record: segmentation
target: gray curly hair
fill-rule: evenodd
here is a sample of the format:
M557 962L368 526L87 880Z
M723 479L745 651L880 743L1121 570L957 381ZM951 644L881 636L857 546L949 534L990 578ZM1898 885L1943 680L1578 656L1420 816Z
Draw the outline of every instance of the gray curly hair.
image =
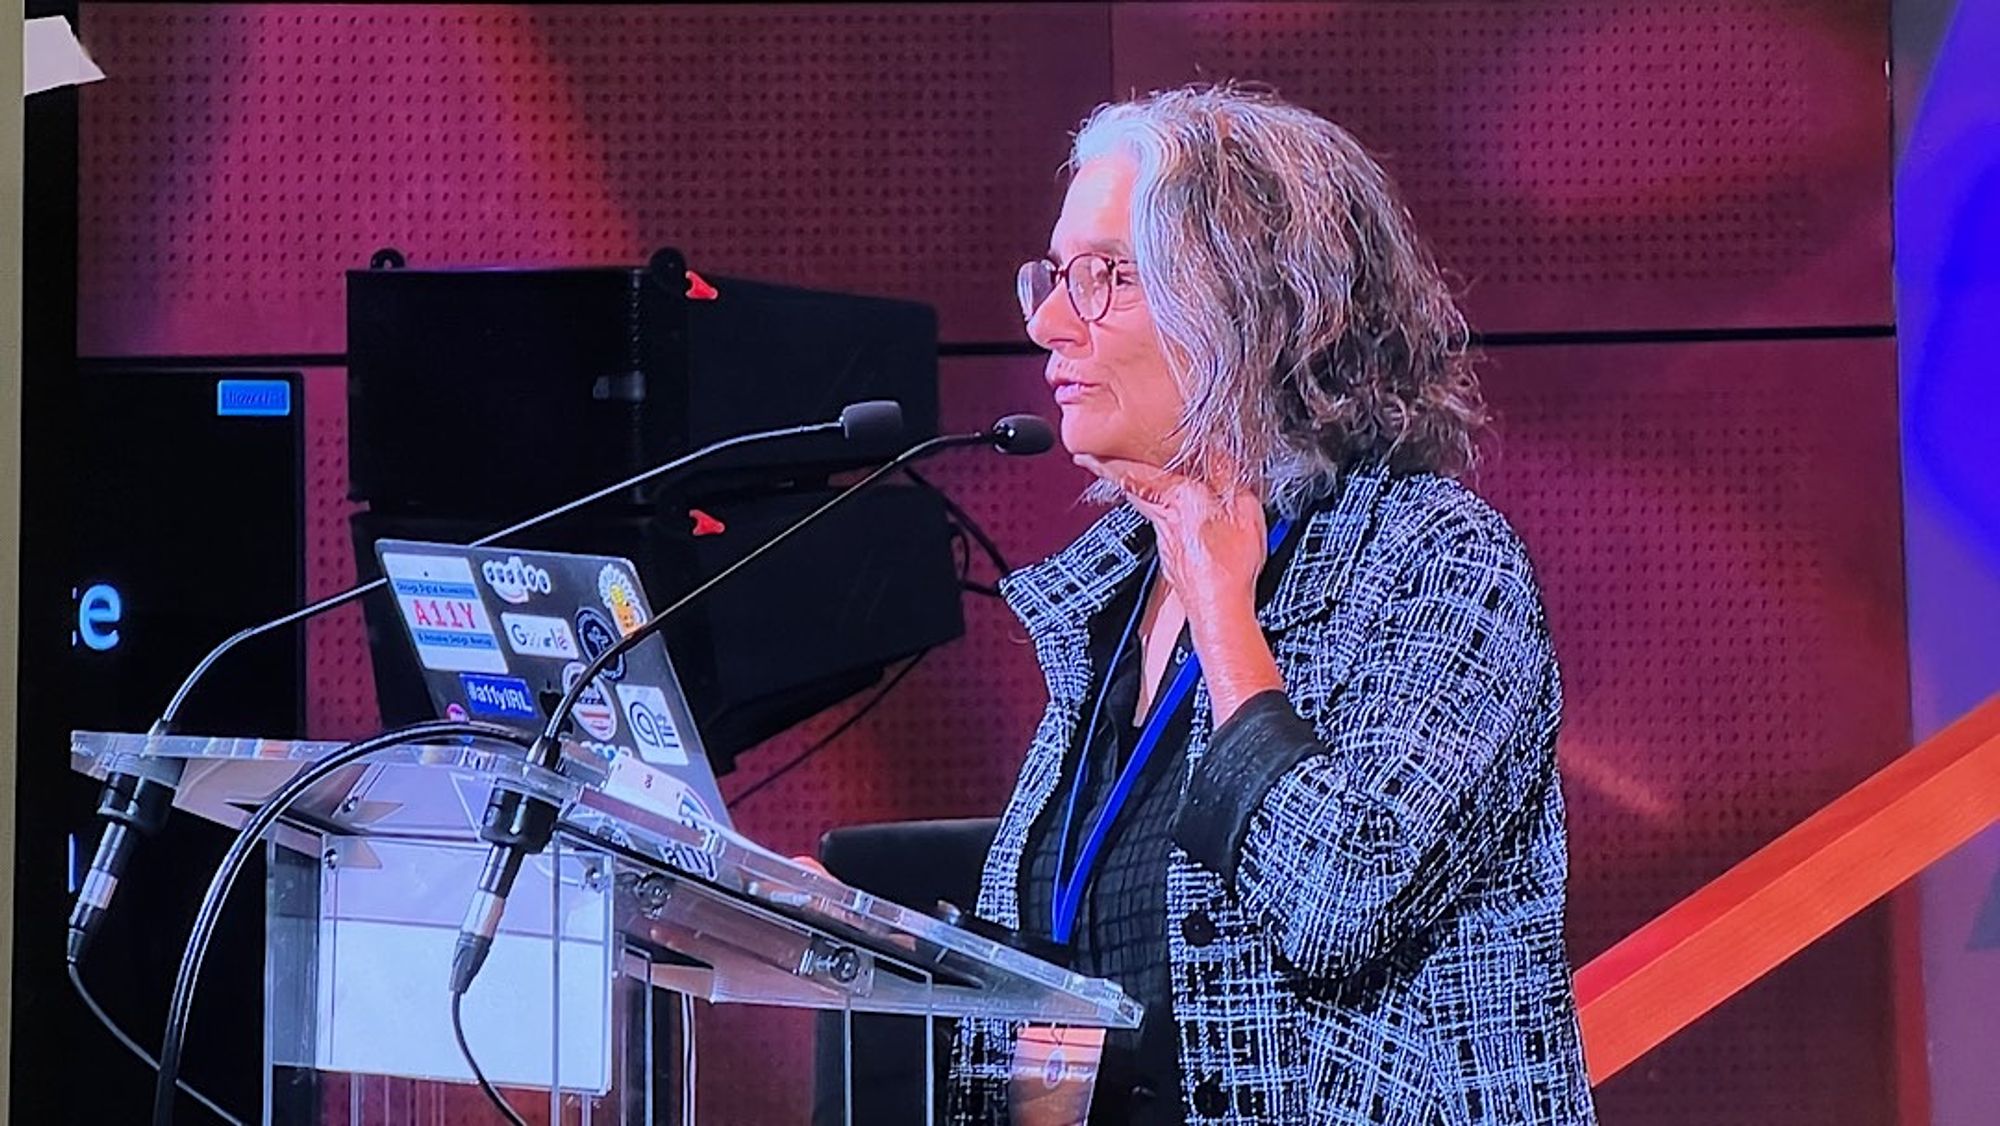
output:
M1067 167L1073 173L1094 158L1118 152L1136 159L1132 240L1138 275L1175 377L1187 393L1172 469L1208 479L1229 471L1237 488L1262 488L1268 502L1290 516L1333 489L1343 468L1378 458L1393 472L1463 473L1476 461L1474 436L1487 420L1465 321L1387 174L1345 130L1260 88L1225 84L1190 86L1097 107L1076 134ZM1100 481L1088 496L1114 501L1116 490Z

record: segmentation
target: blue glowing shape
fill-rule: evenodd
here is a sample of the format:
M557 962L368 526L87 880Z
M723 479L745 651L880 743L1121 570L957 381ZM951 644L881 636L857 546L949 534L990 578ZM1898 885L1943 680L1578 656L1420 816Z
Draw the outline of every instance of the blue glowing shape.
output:
M84 645L95 651L107 651L119 645L121 637L118 625L122 617L122 597L115 587L102 583L89 586L78 599L77 624L77 636Z
M284 417L290 415L292 408L291 386L288 382L281 380L236 380L225 379L217 382L217 415L225 417Z

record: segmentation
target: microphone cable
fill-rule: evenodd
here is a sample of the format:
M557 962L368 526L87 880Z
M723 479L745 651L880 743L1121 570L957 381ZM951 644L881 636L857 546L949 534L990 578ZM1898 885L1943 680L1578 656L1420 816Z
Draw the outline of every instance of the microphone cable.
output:
M149 1068L158 1071L158 1061L121 1028L101 1006L89 990L82 977L79 965L72 961L67 964L68 978L81 1001L111 1035ZM229 1126L245 1126L243 1121L230 1113L186 1081L177 1079L174 1085Z
M450 999L450 1015L455 1041L462 1058L470 1070L480 1090L512 1126L527 1126L526 1122L488 1078L474 1056L465 1033L462 1014L463 993L454 992Z

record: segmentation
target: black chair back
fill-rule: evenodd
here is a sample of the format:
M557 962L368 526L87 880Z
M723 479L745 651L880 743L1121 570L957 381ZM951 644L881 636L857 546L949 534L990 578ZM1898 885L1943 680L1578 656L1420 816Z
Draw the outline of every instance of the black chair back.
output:
M853 1117L847 1119L841 1037L843 1014L822 1012L816 1018L814 1126L900 1126L923 1123L924 1066L933 1067L939 1096L938 1121L943 1121L943 1079L954 1021L934 1021L935 1040L926 1048L921 1018L857 1014L852 1019ZM970 913L976 897L983 863L998 825L995 818L885 823L844 827L827 832L820 841L819 857L830 873L845 883L913 909L929 911L942 899Z

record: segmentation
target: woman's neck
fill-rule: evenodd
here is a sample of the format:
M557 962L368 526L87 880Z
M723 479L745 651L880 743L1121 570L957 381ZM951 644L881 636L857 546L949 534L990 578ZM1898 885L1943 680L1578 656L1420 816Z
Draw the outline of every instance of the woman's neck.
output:
M1185 613L1163 573L1152 585L1140 624L1141 677L1133 722L1135 726L1144 722L1154 698L1161 687L1169 661L1185 622Z

